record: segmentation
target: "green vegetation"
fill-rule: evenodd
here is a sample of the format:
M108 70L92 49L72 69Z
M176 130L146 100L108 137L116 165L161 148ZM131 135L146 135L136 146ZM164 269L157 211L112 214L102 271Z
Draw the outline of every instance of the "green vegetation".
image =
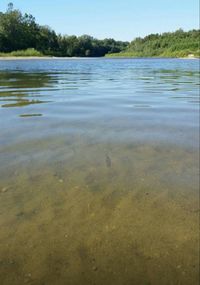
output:
M137 38L130 43L126 50L116 54L117 53L108 55L110 57L116 56L123 57L186 57L190 55L197 57L199 57L199 30L193 30L186 32L180 29L173 33L153 34L149 35L144 38Z
M102 56L115 57L186 57L191 54L199 58L199 30L194 30L187 32L185 32L181 29L173 33L152 34L143 38L137 38L130 43L126 42L118 41L111 39L98 40L88 35L84 35L79 37L73 35L69 36L57 34L52 29L47 26L42 26L36 23L35 18L27 13L23 14L18 10L13 8L13 4L9 3L6 13L0 12L0 57L13 56L52 56L75 57L98 57Z
M33 48L29 48L25 50L20 50L7 53L3 52L0 52L0 57L8 57L17 56L15 57L20 56L25 57L32 56L39 57L44 55L42 53L38 51Z
M71 36L67 36L57 35L52 29L47 26L42 26L36 23L35 18L31 15L25 14L23 15L20 11L13 8L13 4L9 3L6 13L0 12L0 50L1 56L25 56L39 56L43 55L60 56L91 57L104 56L105 54L119 52L123 50L128 46L128 42L116 41L113 39L109 39L99 40L87 35L79 36L81 37Z

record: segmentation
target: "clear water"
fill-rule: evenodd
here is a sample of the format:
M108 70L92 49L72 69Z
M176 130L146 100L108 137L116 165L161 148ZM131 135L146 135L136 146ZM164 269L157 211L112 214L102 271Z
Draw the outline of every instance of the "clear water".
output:
M2 285L30 284L35 285L113 285L199 285L199 238L198 234L199 216L199 79L199 60L159 59L84 59L69 60L48 59L43 60L0 60L0 255L0 279Z

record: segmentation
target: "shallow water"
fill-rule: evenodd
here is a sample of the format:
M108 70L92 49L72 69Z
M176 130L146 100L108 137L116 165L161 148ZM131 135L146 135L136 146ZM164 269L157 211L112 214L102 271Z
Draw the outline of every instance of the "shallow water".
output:
M0 258L0 280L3 285L29 284L34 285L113 285L199 285L199 238L198 234L199 216L199 151L199 81L198 74L199 62L195 60L143 59L91 59L65 60L26 60L0 61Z

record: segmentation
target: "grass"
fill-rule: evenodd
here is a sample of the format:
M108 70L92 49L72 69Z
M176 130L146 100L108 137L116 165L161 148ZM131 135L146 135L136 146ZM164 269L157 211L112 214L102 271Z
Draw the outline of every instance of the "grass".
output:
M194 57L199 58L200 56L200 52L198 51L183 50L179 51L168 51L166 50L165 52L158 54L157 55L155 50L155 54L148 54L150 53L145 54L141 52L125 51L124 52L107 54L106 57L123 57L131 57L135 58L146 57L150 57L154 58L158 57L165 58L186 58L190 56L188 55L193 55Z
M0 53L0 57L30 57L28 56L32 57L36 56L39 57L44 55L42 53L38 51L33 48L29 48L25 50L20 50L7 53L1 52Z

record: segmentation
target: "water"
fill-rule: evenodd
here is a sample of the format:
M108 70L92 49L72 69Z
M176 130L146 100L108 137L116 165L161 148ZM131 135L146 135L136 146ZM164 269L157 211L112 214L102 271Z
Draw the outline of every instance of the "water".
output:
M197 285L199 281L198 237L199 205L198 151L199 139L199 95L198 60L142 59L88 59L68 60L46 59L44 60L24 60L0 61L0 253L0 268L1 284L66 285L113 285Z

